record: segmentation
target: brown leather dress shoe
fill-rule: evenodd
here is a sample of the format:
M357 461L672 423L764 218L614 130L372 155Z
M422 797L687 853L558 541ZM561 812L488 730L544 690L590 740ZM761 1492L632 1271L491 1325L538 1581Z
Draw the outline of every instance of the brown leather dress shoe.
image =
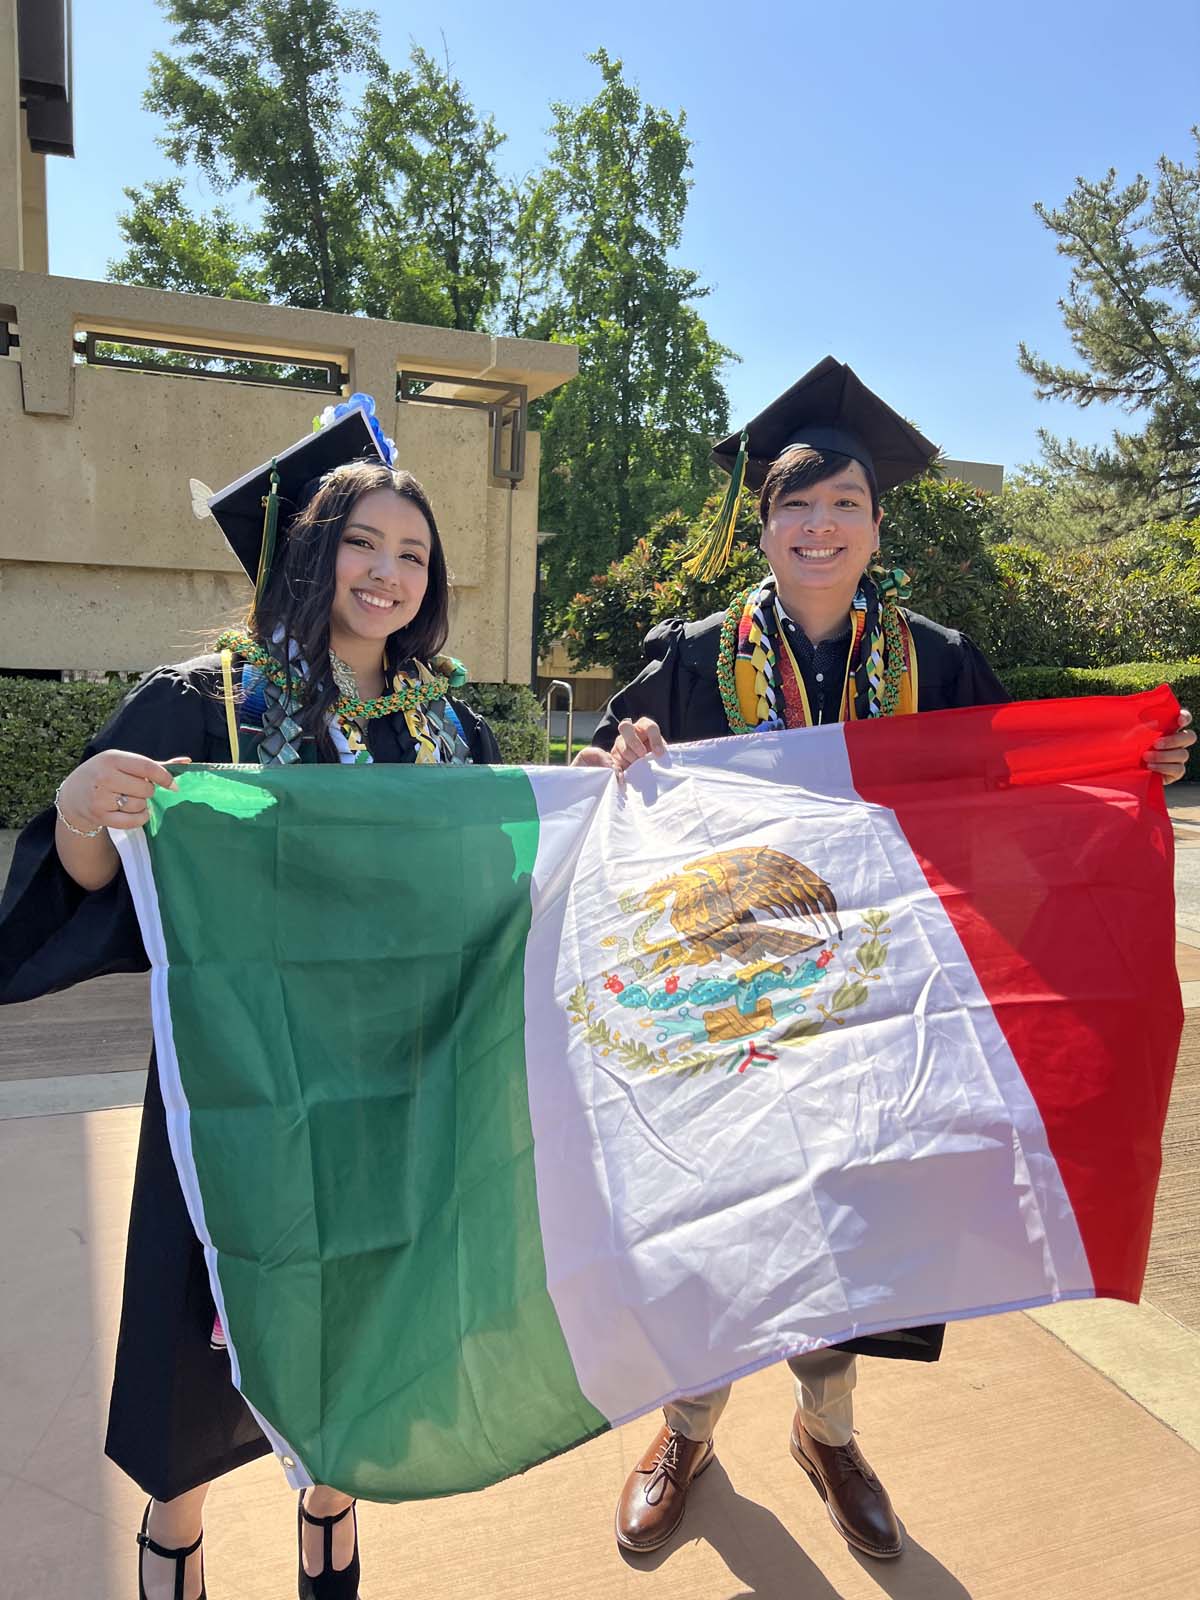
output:
M622 1548L633 1553L648 1553L658 1549L670 1539L682 1521L691 1484L715 1459L713 1440L693 1441L664 1425L627 1480L617 1507L615 1527L617 1541Z
M792 1456L807 1473L825 1501L835 1527L852 1547L880 1560L900 1556L904 1538L887 1493L853 1440L846 1446L831 1446L815 1440L805 1429L798 1411L793 1421L790 1445Z

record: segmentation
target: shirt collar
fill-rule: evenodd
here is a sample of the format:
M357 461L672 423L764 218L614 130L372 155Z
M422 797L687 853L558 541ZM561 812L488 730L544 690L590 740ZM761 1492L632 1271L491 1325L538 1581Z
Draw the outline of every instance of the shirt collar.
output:
M787 614L777 590L774 599L776 612L778 621L789 633L813 651L836 647L844 648L850 633L850 619L848 614L843 627L837 634L815 646L810 641L801 626Z

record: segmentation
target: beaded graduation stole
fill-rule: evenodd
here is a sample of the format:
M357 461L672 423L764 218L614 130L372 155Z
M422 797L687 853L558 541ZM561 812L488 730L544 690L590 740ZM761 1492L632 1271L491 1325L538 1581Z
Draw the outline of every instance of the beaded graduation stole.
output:
M718 684L727 720L734 733L809 726L815 723L802 674L780 625L774 578L770 577L748 590L725 614L718 650ZM851 606L851 629L838 720L855 720L884 715L909 714L917 710L916 655L908 625L897 603L905 576L894 572L875 584L864 578Z

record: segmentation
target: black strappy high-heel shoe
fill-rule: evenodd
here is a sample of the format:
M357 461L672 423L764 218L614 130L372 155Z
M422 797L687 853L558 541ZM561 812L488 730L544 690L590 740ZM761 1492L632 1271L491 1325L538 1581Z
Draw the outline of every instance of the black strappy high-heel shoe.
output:
M338 1513L328 1517L313 1516L304 1508L304 1491L300 1491L298 1507L298 1600L358 1600L360 1569L357 1522L355 1501ZM354 1549L352 1559L346 1567L338 1570L333 1569L333 1528L348 1514L354 1514ZM321 1573L315 1577L309 1576L303 1567L303 1526L305 1521L323 1529L323 1563Z
M174 1589L174 1600L183 1600L185 1588L186 1566L188 1558L200 1548L203 1540L203 1532L190 1546L171 1549L160 1545L150 1537L147 1530L152 1501L147 1503L137 1539L139 1549L138 1566L139 1600L147 1600L142 1571L143 1556L146 1549L158 1557L176 1562ZM201 1586L198 1600L206 1600L206 1591L203 1567L203 1556L201 1556Z

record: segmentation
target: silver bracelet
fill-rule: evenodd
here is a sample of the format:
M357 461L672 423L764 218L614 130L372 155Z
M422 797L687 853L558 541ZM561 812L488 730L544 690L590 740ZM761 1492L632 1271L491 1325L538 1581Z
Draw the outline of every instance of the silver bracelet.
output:
M92 830L88 831L78 829L72 824L63 812L60 802L61 789L67 780L65 778L59 785L55 792L54 799L54 807L58 817L68 832L78 837L85 838L94 838L104 831L105 825L103 824Z

